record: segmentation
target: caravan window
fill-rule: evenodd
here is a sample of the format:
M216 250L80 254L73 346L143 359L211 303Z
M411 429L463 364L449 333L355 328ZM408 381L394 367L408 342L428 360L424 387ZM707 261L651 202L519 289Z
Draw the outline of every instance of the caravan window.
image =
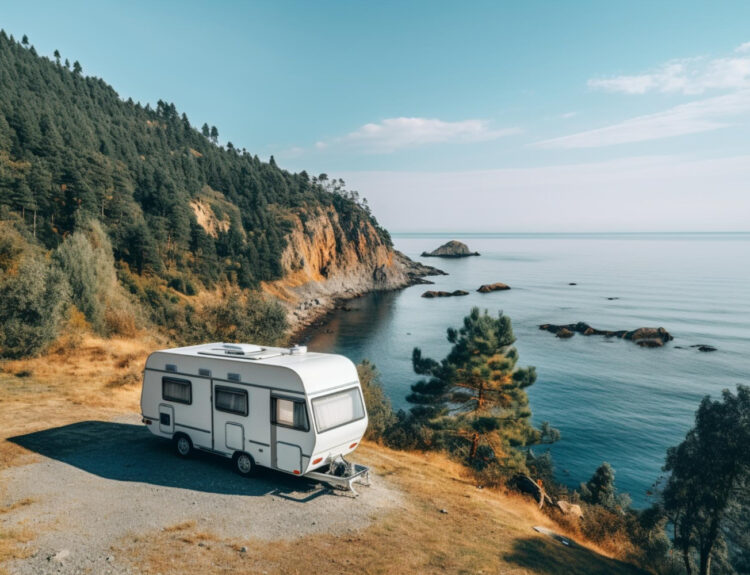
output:
M190 404L192 403L192 393L191 382L188 380L179 379L168 377L162 377L162 396L163 400L179 403Z
M272 397L272 420L274 424L301 430L308 431L309 427L305 404L303 400L295 400L277 397Z
M352 388L344 391L313 399L312 403L314 415L318 431L321 432L361 419L365 416L364 408L360 392L358 388Z
M215 391L215 406L217 410L244 416L248 416L248 395L247 391L228 387L216 386Z

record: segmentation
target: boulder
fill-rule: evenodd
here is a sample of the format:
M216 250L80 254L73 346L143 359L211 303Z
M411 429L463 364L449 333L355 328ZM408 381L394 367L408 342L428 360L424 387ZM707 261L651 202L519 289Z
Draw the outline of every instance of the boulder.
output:
M490 284L485 284L479 287L477 291L481 293L488 293L496 291L502 291L512 289L508 285L501 282L497 282Z
M454 290L453 292L441 291L429 290L424 292L421 297L428 298L447 297L460 296L464 296L469 295L469 292L462 290Z
M564 339L570 338L574 336L574 332L564 327L556 332L556 337Z
M479 256L479 252L471 252L466 244L455 240L451 240L431 252L424 252L420 255L423 257L438 257L455 258L473 256Z
M662 327L657 328L641 328L631 331L626 332L623 337L626 339L636 342L640 340L660 340L662 344L672 340L674 338Z
M558 500L556 503L557 508L565 515L575 517L579 519L583 517L582 509L580 505L570 503L564 500Z

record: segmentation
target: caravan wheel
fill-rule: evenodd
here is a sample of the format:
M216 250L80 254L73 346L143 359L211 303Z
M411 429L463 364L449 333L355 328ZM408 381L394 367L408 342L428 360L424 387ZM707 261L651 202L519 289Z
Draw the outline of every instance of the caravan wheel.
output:
M176 434L173 439L175 446L176 451L179 456L184 458L188 456L192 450L192 443L190 439L187 435L183 434Z
M234 456L234 463L235 471L239 474L243 476L250 476L254 472L255 468L255 464L252 457L248 454L243 452L237 452Z

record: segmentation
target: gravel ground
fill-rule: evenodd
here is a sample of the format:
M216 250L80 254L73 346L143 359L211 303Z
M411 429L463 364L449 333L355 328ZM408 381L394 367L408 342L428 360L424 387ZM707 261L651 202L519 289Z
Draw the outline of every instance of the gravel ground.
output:
M86 421L18 437L10 440L44 456L40 462L0 471L0 485L5 486L3 506L31 497L31 503L0 515L0 531L26 527L35 533L31 557L5 565L10 573L40 575L50 573L79 574L130 573L127 561L114 555L112 549L124 537L169 527L185 521L195 521L196 528L230 540L262 539L266 540L287 539L320 532L345 533L365 527L378 515L401 504L401 496L371 473L372 486L358 489L360 496L356 498L323 487L318 483L268 470L261 470L255 478L243 478L232 472L230 460L198 452L186 461L172 454L172 444L152 436L135 416L116 421Z

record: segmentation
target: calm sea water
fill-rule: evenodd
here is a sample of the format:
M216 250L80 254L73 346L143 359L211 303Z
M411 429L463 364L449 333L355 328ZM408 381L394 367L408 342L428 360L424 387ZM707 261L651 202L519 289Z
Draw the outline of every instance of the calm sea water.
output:
M448 326L458 326L473 305L511 317L522 365L535 365L539 380L528 390L535 422L549 421L562 432L562 440L551 448L560 480L572 486L588 479L602 460L614 466L618 489L630 493L636 507L648 504L646 492L660 474L666 448L680 442L691 425L700 399L707 394L718 396L723 388L735 388L738 383L750 384L750 234L518 235L454 234L450 235L393 235L396 247L411 257L439 267L451 275L432 278L436 286L414 286L398 292L367 295L351 302L352 311L340 311L307 343L312 350L341 353L357 362L366 357L377 365L385 388L396 408L408 408L405 398L416 378L409 361L414 346L438 360L451 348L445 337ZM632 329L644 326L663 326L676 338L662 349L644 349L626 341L579 335L565 341L538 329L540 323L571 323L583 320L601 329ZM418 257L422 251L433 249L450 239L459 239L483 255L457 260ZM470 290L470 296L438 299L420 298L425 289ZM479 285L498 281L511 285L510 291L481 294L474 292ZM719 349L711 354L675 347L709 343Z

